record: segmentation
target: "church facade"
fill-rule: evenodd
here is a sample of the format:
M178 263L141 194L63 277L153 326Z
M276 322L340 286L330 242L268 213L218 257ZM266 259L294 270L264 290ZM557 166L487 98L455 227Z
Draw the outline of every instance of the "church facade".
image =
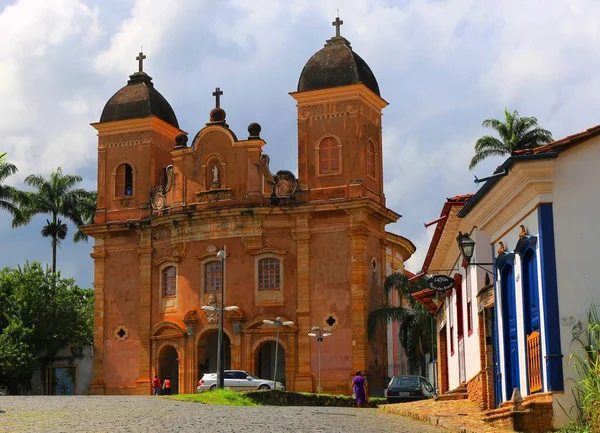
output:
M385 327L371 341L367 337L367 314L386 302L382 288L386 273L403 270L403 264L415 251L411 241L387 231L385 226L398 220L400 215L386 207L382 171L382 109L387 105L370 68L339 33L339 19L336 35L308 61L300 76L297 91L291 93L298 107L298 177L288 170L272 171L258 123L248 125L248 138L241 139L228 127L225 110L220 107L220 89L215 89L216 106L210 113L208 121L191 140L180 128L174 112L165 98L155 89L151 77L142 70L143 54L138 57L140 68L106 104L99 122L92 125L98 132L98 204L94 223L83 229L96 240L93 251L95 287L94 370L90 394L149 394L153 375L171 376L176 393L193 393L203 372L216 372L218 315L201 307L217 307L223 295L225 306L239 308L224 314L224 360L226 369L241 369L271 380L276 350L278 356L277 377L289 390L316 391L319 369L316 340L307 335L315 325L332 332L322 345L321 381L323 393L350 393L350 380L356 369L366 372L373 387L385 387L387 351ZM280 327L277 345L276 328L262 321L278 318L295 324ZM216 257L219 250L227 251L225 257Z

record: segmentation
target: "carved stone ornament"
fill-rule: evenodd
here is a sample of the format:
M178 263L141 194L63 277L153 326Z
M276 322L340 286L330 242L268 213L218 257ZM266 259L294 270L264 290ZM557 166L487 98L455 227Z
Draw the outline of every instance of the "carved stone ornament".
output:
M499 243L498 255L499 255L503 254L506 250L506 249L503 242L501 240Z
M274 176L270 171L269 165L270 159L268 155L262 154L261 163L263 171L263 174L267 180L273 184L272 189L272 196L279 198L291 198L295 197L298 186L298 182L294 174L287 170L280 170Z
M521 239L529 233L524 225L520 225L521 230L520 231L519 235L519 239Z
M206 305L210 306L215 307L215 310L211 311L204 310L207 318L208 323L213 324L219 323L218 322L218 316L219 312L216 308L218 307L218 305L215 294L213 293L209 295L207 304Z
M221 189L214 189L206 191L202 191L196 192L197 202L200 203L211 202L223 200L232 200L232 190L228 188L223 188Z
M170 165L166 168L167 184L165 187L161 186L156 187L153 191L151 195L151 205L154 211L161 211L164 207L167 193L170 191L173 185L173 167L174 166Z

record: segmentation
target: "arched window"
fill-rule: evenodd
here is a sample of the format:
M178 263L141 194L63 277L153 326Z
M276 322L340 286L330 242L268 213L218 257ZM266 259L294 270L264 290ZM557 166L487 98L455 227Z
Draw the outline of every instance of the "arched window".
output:
M372 178L375 178L375 147L374 145L370 140L367 145L367 175Z
M341 148L333 137L327 137L321 141L318 152L319 158L319 174L335 174L340 172L340 158Z
M176 278L177 272L175 266L167 266L162 271L162 280L163 296L166 297L176 296Z
M258 261L258 290L280 290L281 282L281 260L274 258L263 258Z
M133 170L131 166L127 163L123 163L118 167L116 172L115 189L115 196L120 197L133 195Z
M167 169L166 167L162 167L159 172L159 185L163 187L164 188L166 188L168 180L167 175Z
M204 284L205 288L205 292L213 292L220 291L222 287L222 263L219 261L212 261L205 264L204 272L205 280Z

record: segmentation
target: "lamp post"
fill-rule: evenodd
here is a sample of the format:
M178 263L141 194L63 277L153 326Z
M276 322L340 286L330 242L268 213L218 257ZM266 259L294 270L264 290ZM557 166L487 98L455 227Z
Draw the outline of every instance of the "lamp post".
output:
M223 339L224 319L223 317L224 311L232 311L239 310L239 307L233 306L224 307L224 302L225 280L224 278L225 272L226 246L224 246L223 249L218 251L216 256L221 260L221 300L218 307L206 305L201 307L204 311L214 311L218 310L218 318L219 322L217 352L217 388L222 389L224 388L224 356Z
M276 327L276 336L275 355L275 359L273 379L273 388L275 391L276 387L277 362L278 349L279 347L279 328L281 325L285 326L289 326L294 325L294 321L283 321L279 316L274 320L269 320L267 319L263 320L263 323L277 326Z
M311 329L313 332L308 333L308 336L317 338L318 348L318 382L317 393L321 393L321 346L324 337L330 336L333 334L325 330L325 332L318 326L313 326Z
M494 263L470 263L474 253L475 241L470 238L468 233L459 232L457 237L457 241L460 251L469 265L477 266L489 273L492 274L489 270L482 267L483 266L492 266Z

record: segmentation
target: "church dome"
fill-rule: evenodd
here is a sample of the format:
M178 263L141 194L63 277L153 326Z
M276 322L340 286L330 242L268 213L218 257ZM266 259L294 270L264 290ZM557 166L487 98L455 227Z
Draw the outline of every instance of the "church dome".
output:
M154 87L151 77L144 72L137 72L131 75L126 86L122 88L110 98L103 110L100 121L102 123L129 119L144 118L149 117L153 115L179 129L178 121L172 108L168 102Z
M298 84L298 92L309 91L362 83L380 97L380 91L376 78L367 63L357 54L353 51L348 41L339 35L328 40L324 47L310 58L302 70Z

